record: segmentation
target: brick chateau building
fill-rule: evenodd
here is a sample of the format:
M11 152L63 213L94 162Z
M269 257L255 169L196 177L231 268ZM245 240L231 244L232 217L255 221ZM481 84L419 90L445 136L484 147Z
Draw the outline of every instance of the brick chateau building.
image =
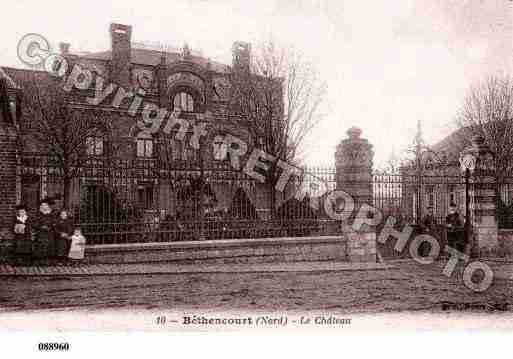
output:
M112 83L142 98L144 102L172 112L179 110L180 116L193 124L207 121L207 132L199 151L174 138L176 128L169 135L160 131L151 135L140 130L136 123L142 116L140 108L134 115L129 113L133 98L128 97L114 107L116 90L99 105L92 105L87 99L95 96L95 81L87 89L73 89L66 99L68 106L79 114L101 117L94 136L86 138L83 153L87 160L79 175L72 178L69 203L73 211L96 215L91 221L118 221L115 212L123 213L125 221L128 216L149 219L174 217L179 212L188 217L197 208L199 199L194 196L194 184L201 183L206 196L202 201L209 205L247 216L266 218L270 211L268 187L231 168L218 142L223 136L232 135L243 140L251 148L255 142L246 129L244 116L234 114L228 105L229 87L228 76L235 71L250 71L251 47L248 43L237 42L232 46L233 62L229 65L219 63L204 57L185 46L179 50L161 49L132 42L132 26L118 24L110 24L111 50L92 53L74 53L70 44L60 43L60 53L68 61L68 71L76 64L105 79L104 87ZM37 208L38 200L43 197L57 198L58 205L63 191L62 181L46 149L30 140L30 133L16 133L16 127L3 114L2 119L1 153L3 164L16 163L9 173L2 173L2 180L6 181L3 191L9 198L0 209L2 217L12 216L12 208L17 203L25 203L32 209ZM35 78L39 81L52 81L46 72L3 67L0 74L6 84L13 114L17 108L22 122L30 123L31 119L23 108L24 83ZM191 138L190 129L185 138Z

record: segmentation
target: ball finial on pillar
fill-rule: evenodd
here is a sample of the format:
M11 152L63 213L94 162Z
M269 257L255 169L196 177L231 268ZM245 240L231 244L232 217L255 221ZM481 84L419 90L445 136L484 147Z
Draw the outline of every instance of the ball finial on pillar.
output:
M356 127L351 127L346 133L350 139L355 140L359 139L362 132L362 131L360 128Z

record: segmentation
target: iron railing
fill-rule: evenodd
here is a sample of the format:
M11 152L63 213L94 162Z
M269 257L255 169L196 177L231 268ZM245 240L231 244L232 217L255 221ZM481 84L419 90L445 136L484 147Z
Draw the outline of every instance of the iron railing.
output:
M91 243L121 243L209 239L254 238L288 236L331 235L340 234L341 223L327 216L324 205L325 192L336 188L335 168L326 167L304 168L308 176L293 179L283 193L274 192L267 182L262 184L241 172L235 171L222 162L209 162L207 167L201 169L201 163L182 161L165 162L158 158L142 159L111 158L89 159L76 171L69 184L70 210L76 224L82 227ZM465 188L463 175L423 175L420 184L417 174L375 172L372 178L372 205L381 210L385 218L393 215L399 223L418 224L426 214L428 206L432 206L437 225L443 226L450 201L457 203L461 216L465 213ZM57 206L62 206L63 172L55 158L33 154L23 154L19 173L22 190L22 200L35 213L40 196L57 197ZM498 185L498 214L500 227L513 228L512 196L513 182ZM416 201L421 195L424 205L419 214ZM275 208L271 211L271 192L275 195ZM315 197L320 197L320 201L314 202Z

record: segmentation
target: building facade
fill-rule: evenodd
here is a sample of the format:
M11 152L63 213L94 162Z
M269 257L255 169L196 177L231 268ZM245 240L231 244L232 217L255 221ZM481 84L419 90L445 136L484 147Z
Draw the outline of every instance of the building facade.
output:
M203 214L206 208L218 208L234 216L256 216L263 218L269 217L270 195L269 186L254 180L231 165L227 137L235 138L249 148L241 154L241 160L248 157L255 142L246 129L244 116L233 112L229 107L230 85L229 76L238 71L250 71L251 47L248 43L237 42L232 46L233 60L231 65L221 64L204 57L185 46L178 50L132 42L132 26L111 23L109 31L112 46L108 51L89 53L72 53L70 44L60 43L60 55L66 60L68 80L76 67L93 74L92 78L68 90L67 105L80 115L101 117L94 132L85 139L82 153L86 160L69 185L69 205L82 222L95 223L141 220L151 223L179 216L190 218L196 217L200 206ZM16 202L26 203L30 208L37 208L38 200L43 197L55 198L62 205L63 182L62 170L45 147L30 141L30 133L18 133L23 139L17 148ZM53 81L48 73L23 69L3 68L2 74L11 95L22 91L26 81ZM149 130L161 113L165 111L175 119L154 131ZM204 126L204 134L196 147L192 145L196 126ZM23 111L20 121L30 122L32 118ZM111 83L115 91L107 91ZM103 100L97 101L100 93Z

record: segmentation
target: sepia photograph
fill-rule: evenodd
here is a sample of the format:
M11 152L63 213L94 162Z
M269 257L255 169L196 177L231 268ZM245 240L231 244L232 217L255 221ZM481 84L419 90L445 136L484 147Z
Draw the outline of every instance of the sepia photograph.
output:
M420 0L376 1L267 0L85 1L69 2L23 0L2 4L0 55L0 338L16 333L135 331L156 333L237 332L350 333L416 331L510 332L513 328L513 2L508 0ZM73 352L74 341L51 336L35 340L32 352Z

